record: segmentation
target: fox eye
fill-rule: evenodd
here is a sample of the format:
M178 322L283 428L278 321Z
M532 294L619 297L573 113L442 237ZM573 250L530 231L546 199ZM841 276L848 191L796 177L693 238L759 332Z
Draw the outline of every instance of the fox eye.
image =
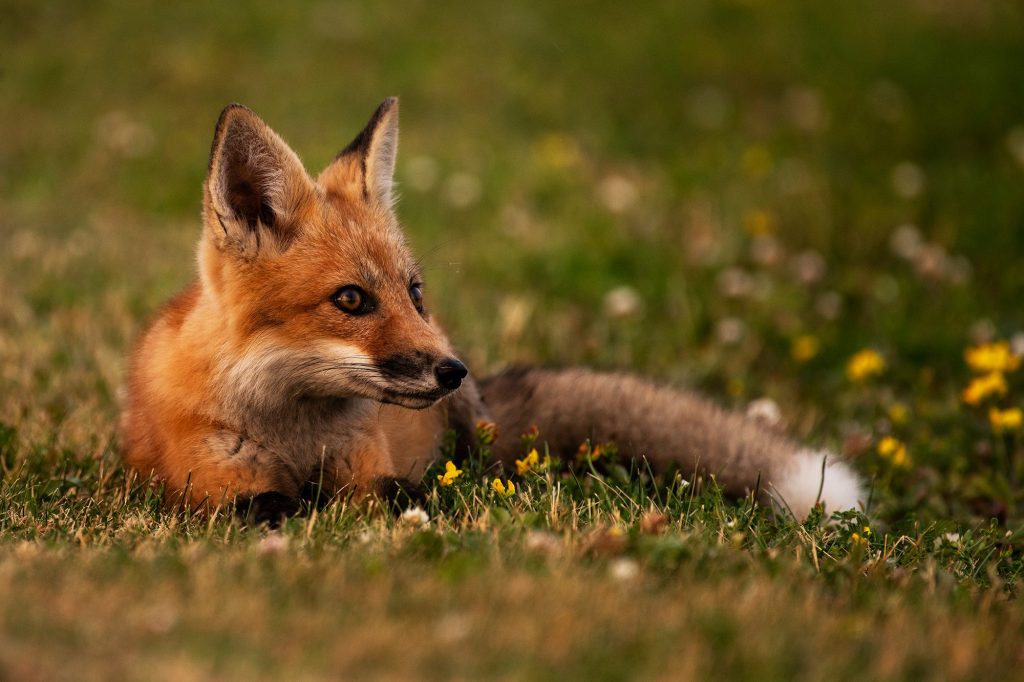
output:
M339 309L348 314L355 315L361 315L372 311L374 308L373 304L366 292L359 287L353 285L349 285L341 288L331 296L331 300Z
M410 297L416 309L422 313L424 309L423 300L422 285L418 284L413 284L409 290Z

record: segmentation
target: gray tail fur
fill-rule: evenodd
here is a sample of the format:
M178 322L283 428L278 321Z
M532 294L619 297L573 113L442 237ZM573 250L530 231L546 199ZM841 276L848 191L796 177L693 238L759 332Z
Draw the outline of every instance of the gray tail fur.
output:
M519 368L483 380L480 386L485 404L503 434L494 445L495 455L507 464L522 456L518 435L536 425L541 439L555 456L570 460L583 442L615 444L621 456L646 459L656 472L675 467L684 475L712 475L729 495L742 496L759 486L763 496L772 498L802 517L820 499L830 511L855 507L863 498L861 482L854 472L830 453L806 449L772 428L738 413L724 410L690 393L668 389L629 375L599 373L581 369L552 370Z

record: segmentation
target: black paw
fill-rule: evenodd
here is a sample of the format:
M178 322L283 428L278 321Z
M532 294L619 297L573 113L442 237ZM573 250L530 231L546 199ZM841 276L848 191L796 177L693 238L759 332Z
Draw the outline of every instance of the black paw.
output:
M422 486L407 479L402 479L391 477L383 477L376 480L373 485L373 493L384 505L398 513L417 505L422 506L426 499L426 490Z
M334 501L335 496L328 490L322 487L318 482L312 481L307 481L300 490L299 494L299 498L301 502L308 506L310 510L316 510L321 511Z
M300 511L301 505L299 500L280 493L271 491L257 494L253 496L237 500L235 509L238 516L245 521L247 525L255 526L265 524L271 528L278 528L288 517L296 515Z

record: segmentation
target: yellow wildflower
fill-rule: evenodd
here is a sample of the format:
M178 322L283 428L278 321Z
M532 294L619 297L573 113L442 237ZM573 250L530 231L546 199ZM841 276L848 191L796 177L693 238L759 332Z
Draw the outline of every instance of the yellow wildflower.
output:
M543 164L555 169L564 169L579 165L583 158L579 145L574 138L559 132L550 132L538 138L534 144L535 157L540 159Z
M1019 368L1021 363L1021 357L1012 353L1009 344L1004 341L974 346L965 350L964 356L967 363L973 371L980 373L1010 373Z
M536 468L539 464L539 455L535 447L529 452L524 459L519 459L515 460L516 469L519 475L523 475Z
M445 487L451 485L462 473L462 469L457 469L453 462L449 460L446 462L444 474L439 474L437 478L441 486Z
M804 363L814 358L818 353L820 349L820 343L817 337L808 334L796 337L791 343L790 352L792 359L798 363Z
M872 349L865 349L858 352L852 356L847 365L846 372L848 377L855 382L862 382L873 376L881 374L886 367L884 359L879 353Z
M770 173L773 165L773 161L771 153L768 149L760 145L756 145L748 148L744 151L741 157L741 166L748 176L756 178L764 177Z
M496 440L498 436L498 428L496 423L486 420L477 420L476 425L477 435L479 440L482 445L492 445Z
M879 455L890 461L893 467L905 469L910 467L910 459L905 444L893 437L887 436L880 441L877 450Z
M851 536L851 544L857 546L863 547L867 547L869 543L867 538L858 533L853 533Z
M974 406L978 405L987 398L993 395L1005 395L1008 391L1006 380L1002 373L998 372L993 372L979 377L974 378L962 393L962 399L966 404Z
M763 236L769 234L774 231L776 221L774 216L771 212L761 209L754 209L745 213L743 217L743 225L745 230L750 234L756 236Z
M606 453L611 445L611 443L603 444L591 444L590 441L585 441L579 445L577 453L577 461L592 461L596 460Z
M1007 431L1019 431L1024 423L1024 412L1019 408L1011 408L1004 410L1000 410L996 408L990 408L989 413L989 420L995 433L1001 433Z
M509 479L506 484L503 484L500 478L494 478L491 485L492 489L501 496L507 498L515 495L516 490L513 482Z
M901 402L896 402L889 406L887 413L888 417L893 424L900 425L906 424L909 419L909 411L906 405Z

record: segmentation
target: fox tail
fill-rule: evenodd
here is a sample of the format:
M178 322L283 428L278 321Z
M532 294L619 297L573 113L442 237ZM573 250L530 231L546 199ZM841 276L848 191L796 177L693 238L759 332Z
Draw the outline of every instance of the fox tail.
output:
M582 442L614 443L620 453L632 458L645 458L657 472L672 467L699 475L712 475L728 494L739 497L757 489L763 499L771 499L802 519L816 503L823 502L828 511L856 508L865 498L862 481L851 468L829 452L804 448L770 427L741 414L722 409L690 393L668 389L629 375L599 373L581 369L558 370L518 368L484 379L480 385L484 402L501 432L507 435L495 442L494 453L507 465L523 454L516 449L517 439L507 437L535 427L553 455L565 458L574 456Z

